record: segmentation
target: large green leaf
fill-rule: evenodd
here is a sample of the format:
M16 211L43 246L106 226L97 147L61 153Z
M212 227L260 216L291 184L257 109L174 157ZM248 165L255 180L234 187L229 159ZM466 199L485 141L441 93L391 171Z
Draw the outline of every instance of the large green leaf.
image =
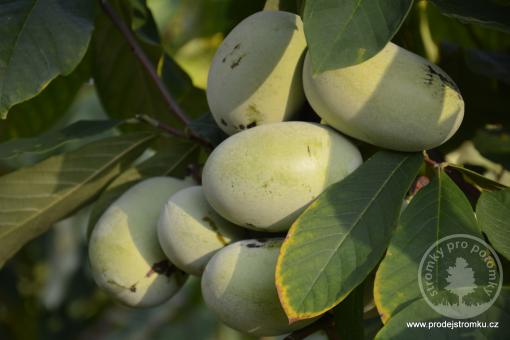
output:
M192 162L197 157L199 149L197 144L192 143L175 139L171 139L164 151L160 151L149 159L137 165L130 168L111 182L94 204L89 220L87 232L88 237L102 214L108 207L115 200L130 187L140 181L149 177L170 175L178 177L184 177L186 166Z
M65 144L100 134L109 130L119 125L122 121L114 120L83 120L72 124L60 130L49 132L33 138L27 138L17 139L1 144L0 145L0 159L6 159L16 157L26 153L44 153L55 149Z
M8 117L4 120L0 120L0 142L14 138L21 138L32 137L45 131L52 126L63 117L72 104L84 82L90 78L90 59L87 54L78 67L70 74L66 76L59 76L50 82L50 84L41 92L31 99L16 105L10 109Z
M491 308L484 313L471 320L456 320L448 319L443 316L436 313L430 307L423 299L417 300L412 303L400 312L387 323L376 336L375 340L407 340L411 339L416 340L427 340L431 339L438 340L469 339L508 339L510 336L510 289L504 288L501 292L499 297ZM466 327L454 326L454 323L459 321L468 322L475 322L475 327ZM429 322L445 323L450 322L451 328L446 324L447 327L430 327ZM486 327L476 327L477 320L486 323ZM498 328L490 327L489 322L498 322Z
M116 176L124 170L148 145L155 137L151 134L134 134L100 140L89 144L75 151L52 157L33 166L11 173L0 178L0 267L26 243L44 232L55 222L64 217L91 199Z
M477 216L480 227L487 236L493 247L510 261L510 189L494 192L484 192L479 199L476 209Z
M421 297L417 274L420 262L425 252L433 243L442 238L454 234L469 234L481 236L471 205L463 193L449 177L443 172L439 172L432 182L419 191L402 214L399 225L392 239L386 254L377 271L374 292L375 302L384 323L409 303Z
M361 63L373 56L383 48L398 30L409 11L413 2L412 0L375 0L370 1L364 0L315 0L306 2L304 12L304 27L311 57L313 72L319 73L329 70Z
M464 179L465 180L481 190L486 190L490 191L499 190L507 188L504 184L499 183L481 175L476 172L461 166L453 164L448 164L447 167L455 170L461 173Z
M501 0L430 0L445 14L457 18L463 21L472 22L490 26L506 32L510 32L510 7L509 2L505 3Z
M383 151L376 154L348 177L330 187L313 202L293 224L281 249L276 271L276 282L280 299L289 319L294 321L319 315L332 308L340 302L357 286L361 283L374 268L382 256L389 242L392 231L396 224L405 194L415 178L422 163L421 154L398 153Z
M111 21L109 17L104 14L98 18L92 44L93 51L92 56L93 76L99 97L105 109L110 116L116 118L133 117L138 114L143 114L155 117L173 124L177 124L177 120L173 118L161 94L147 72L131 50L125 39ZM153 67L157 67L162 54L159 48L139 42L144 47ZM119 1L111 1L116 12L125 20L129 19L129 8L126 4Z
M78 64L85 54L91 37L93 26L93 2L86 0L0 0L0 117L5 118L9 109L14 105L32 97L44 89L49 82L57 76L63 74L69 74Z

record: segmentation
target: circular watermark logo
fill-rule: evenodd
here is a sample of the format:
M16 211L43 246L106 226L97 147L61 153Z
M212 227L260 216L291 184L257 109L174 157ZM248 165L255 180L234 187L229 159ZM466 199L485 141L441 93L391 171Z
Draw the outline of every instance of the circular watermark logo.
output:
M421 292L428 304L437 312L447 317L458 319L463 319L475 317L490 308L497 298L501 290L503 277L501 263L495 251L482 239L466 234L456 234L440 239L428 248L421 260L418 272L418 279Z

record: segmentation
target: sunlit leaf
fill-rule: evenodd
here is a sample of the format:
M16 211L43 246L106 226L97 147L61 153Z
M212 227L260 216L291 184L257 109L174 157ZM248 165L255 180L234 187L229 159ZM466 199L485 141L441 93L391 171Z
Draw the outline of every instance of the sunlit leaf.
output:
M148 145L155 137L151 134L134 134L100 140L89 144L77 150L52 157L37 164L11 173L0 178L0 267L26 243L44 232L55 222L77 209L92 198L117 175L123 171Z
M276 282L281 302L290 320L304 319L319 315L332 308L340 302L357 286L362 282L377 264L387 247L393 230L396 225L404 197L416 176L422 163L421 154L399 153L382 151L376 154L345 179L331 186L313 202L293 224L281 249L276 272Z

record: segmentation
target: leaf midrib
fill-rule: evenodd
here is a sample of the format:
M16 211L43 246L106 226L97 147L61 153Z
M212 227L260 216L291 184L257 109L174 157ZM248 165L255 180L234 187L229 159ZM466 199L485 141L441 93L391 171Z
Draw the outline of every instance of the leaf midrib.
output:
M370 200L366 206L362 211L348 230L344 235L345 235L338 243L338 244L332 252L327 261L318 272L310 286L311 287L307 292L300 303L298 305L301 307L315 286L319 278L324 271L324 270L330 263L332 259L342 245L346 238L359 223L374 202L379 196L388 182L392 179L395 174L400 168L409 158L409 155L400 162L398 164L378 189L375 194Z
M127 149L122 153L114 157L114 158L82 181L77 184L73 189L69 190L66 194L59 196L59 198L52 202L48 205L40 210L42 213L34 214L32 215L21 223L12 228L8 229L7 231L0 235L0 240L4 239L14 232L23 227L27 225L34 219L38 216L43 214L58 204L81 188L82 188L84 184L88 183L101 173L114 164L121 158L128 153L140 145L154 137L153 135L150 135L145 138L134 144Z
M356 6L355 7L351 13L346 23L342 28L337 34L334 39L331 45L332 46L336 45L343 35L347 29L351 24L354 17L357 13L361 6L361 3L365 0L357 0ZM322 69L324 65L330 57L334 49L330 48L327 54L322 58L322 62L318 65L319 70L323 70Z

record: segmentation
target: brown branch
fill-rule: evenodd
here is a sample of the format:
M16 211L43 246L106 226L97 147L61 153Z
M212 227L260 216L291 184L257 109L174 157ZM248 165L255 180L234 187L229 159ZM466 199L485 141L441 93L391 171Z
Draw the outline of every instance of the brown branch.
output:
M189 126L191 120L177 102L168 90L166 86L158 75L154 66L145 53L137 41L133 33L123 20L115 11L107 0L99 0L102 8L126 40L135 56L146 71L156 86L167 105L170 113L176 116L181 122L187 126ZM189 128L186 133L184 133L159 121L157 127L173 135L193 140L199 143L207 149L212 151L213 147L209 142L202 138Z
M137 41L133 33L123 20L115 11L107 0L99 0L100 3L104 11L110 18L112 22L120 32L123 35L135 56L142 65L154 83L171 111L180 121L186 125L188 125L191 121L184 111L170 93L161 79L158 75L154 66L145 53Z
M213 146L206 141L194 135L190 135L169 125L153 117L145 115L135 115L135 122L144 122L169 134L176 137L195 141L199 143L208 150L212 150Z
M157 128L166 132L170 135L172 135L179 138L189 139L189 136L184 133L184 132L180 130L170 126L162 122L157 119L147 115L136 115L134 121L137 122L143 122L148 124L153 127Z

